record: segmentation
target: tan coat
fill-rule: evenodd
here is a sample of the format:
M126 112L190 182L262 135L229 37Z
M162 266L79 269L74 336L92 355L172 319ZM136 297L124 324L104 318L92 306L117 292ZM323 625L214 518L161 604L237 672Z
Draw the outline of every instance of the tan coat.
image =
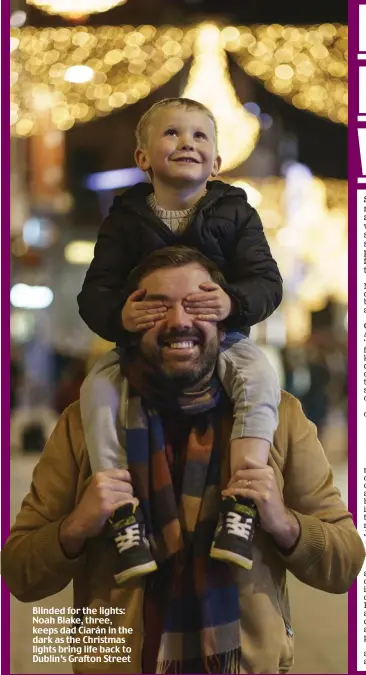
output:
M242 632L242 673L286 673L293 664L293 640L286 585L286 569L308 585L332 593L345 593L356 578L364 559L364 547L338 491L334 486L332 473L316 434L315 426L307 420L298 401L283 391L279 412L279 425L269 459L286 505L297 515L301 528L301 534L295 550L288 556L281 555L270 536L258 529L254 542L254 564L251 572L233 567L239 591ZM67 560L60 546L58 532L62 519L74 509L90 479L90 468L81 421L79 403L75 403L64 412L35 469L31 487L2 552L2 575L10 590L19 600L27 602L38 601L61 590L73 579L75 607L124 609L125 614L111 616L111 627L133 628L133 634L125 635L127 646L131 648L130 662L105 662L105 655L93 654L100 662L89 662L85 653L83 662L75 662L71 665L76 673L141 673L141 649L145 633L148 639L148 627L143 627L142 616L144 581L135 579L121 588L115 584L113 574L115 555L114 544L103 534L89 541L84 553L76 560ZM81 640L90 639L80 634Z

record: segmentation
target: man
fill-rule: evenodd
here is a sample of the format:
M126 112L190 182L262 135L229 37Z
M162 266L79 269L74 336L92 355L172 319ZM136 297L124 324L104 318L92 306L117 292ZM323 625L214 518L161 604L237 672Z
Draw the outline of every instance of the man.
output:
M206 281L218 282L216 267L201 254L189 249L170 248L155 252L136 270L136 287L146 289L146 297L163 297L168 309L166 319L145 332L123 365L122 408L125 412L122 440L130 471L115 468L91 476L78 403L72 404L63 414L34 472L32 485L2 552L2 574L12 593L21 601L37 601L62 589L73 579L75 608L81 609L65 652L76 673L111 673L164 672L271 673L286 672L293 664L293 642L286 587L286 569L306 584L331 593L345 593L357 576L364 558L363 544L333 482L331 470L318 441L314 426L306 419L297 400L283 392L278 427L268 466L252 461L229 481L228 452L233 412L213 377L221 332L214 323L199 322L186 312L184 299ZM218 514L222 487L224 493L249 496L257 506L260 520L254 541L254 565L250 571L214 560L208 554ZM117 555L106 522L120 505L131 500L138 496L144 512L148 537L159 567L158 571L118 587L113 575Z

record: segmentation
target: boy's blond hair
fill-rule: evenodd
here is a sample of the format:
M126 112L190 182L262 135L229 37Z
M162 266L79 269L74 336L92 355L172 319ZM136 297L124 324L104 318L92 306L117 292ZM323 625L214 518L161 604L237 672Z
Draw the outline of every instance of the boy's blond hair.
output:
M154 113L161 108L174 107L183 107L189 110L195 109L206 114L209 119L211 120L214 126L216 152L217 150L217 137L218 133L216 121L211 111L206 106L195 100L181 97L182 98L166 98L154 104L143 114L138 123L135 131L137 146L139 148L146 146L149 127Z

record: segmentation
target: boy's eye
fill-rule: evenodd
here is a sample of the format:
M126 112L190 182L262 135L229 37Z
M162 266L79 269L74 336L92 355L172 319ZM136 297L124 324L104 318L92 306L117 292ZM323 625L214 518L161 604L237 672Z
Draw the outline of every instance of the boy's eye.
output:
M173 128L170 128L165 131L165 135L173 135L177 134L177 130Z
M196 133L195 131L195 137L203 138L207 140L207 137L205 133L201 131L197 131Z

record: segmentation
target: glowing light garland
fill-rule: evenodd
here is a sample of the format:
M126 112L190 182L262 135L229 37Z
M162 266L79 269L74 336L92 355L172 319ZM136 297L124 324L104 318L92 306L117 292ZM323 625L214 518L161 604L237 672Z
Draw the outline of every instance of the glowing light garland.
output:
M206 105L214 114L218 128L218 146L222 161L221 171L225 172L233 168L246 159L254 149L260 130L259 120L245 110L236 95L229 75L226 55L220 44L220 31L216 25L208 24L198 28L194 48L194 60L190 71L188 83L183 96L197 100Z
M12 30L11 40L12 57L11 62L11 125L16 136L28 136L39 131L39 111L49 107L51 111L52 121L55 127L61 130L68 130L77 122L87 122L98 116L104 116L115 110L134 103L143 98L165 83L183 67L184 61L191 55L194 31L185 31L171 27L155 28L151 26L141 26L137 29L131 26L87 28L80 26L74 28L48 29L41 30L30 28ZM71 68L76 66L92 69L92 76L82 80L69 77Z
M39 29L30 27L12 29L10 41L11 57L11 131L13 135L25 137L39 131L39 110L50 109L54 126L65 131L77 123L86 122L140 100L165 83L183 67L185 61L192 55L196 38L198 52L204 26L179 28L166 26L159 28L146 25L137 27L129 26L76 27ZM300 109L308 110L342 124L347 124L347 26L325 24L317 26L300 27L275 25L247 27L243 26L212 27L211 36L215 35L211 53L218 66L214 74L202 50L196 57L200 64L200 81L205 83L204 91L199 92L195 86L197 97L204 94L208 103L209 85L214 95L212 105L220 100L231 101L235 109L237 103L226 66L224 50L230 52L245 72L263 82L265 87L284 98ZM66 72L77 65L93 70L93 76L87 81L69 81ZM220 90L214 89L210 81L215 74ZM190 88L194 81L192 72L189 81Z
M225 49L233 54L239 65L250 75L262 81L267 89L281 96L300 109L308 110L318 115L326 117L335 122L347 124L348 114L348 64L348 27L343 25L324 24L313 26L301 27L276 25L249 27L227 27L222 30L222 43Z

